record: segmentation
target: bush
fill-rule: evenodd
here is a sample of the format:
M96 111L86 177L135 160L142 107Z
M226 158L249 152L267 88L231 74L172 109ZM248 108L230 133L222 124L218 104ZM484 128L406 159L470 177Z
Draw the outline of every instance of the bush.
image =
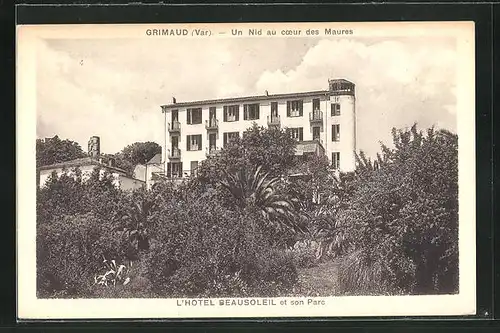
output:
M261 249L261 251L245 258L246 259L242 266L244 267L244 276L250 288L252 297L276 297L283 296L291 291L294 286L298 281L298 275L293 255L289 252L279 249Z
M291 250L289 251L293 257L296 267L301 268L310 268L318 265L318 261L316 255L317 250L311 242L297 242Z
M122 260L126 257L129 250L129 245L113 231L112 225L108 222L98 218L91 214L67 216L56 219L51 223L39 224L37 232L37 288L40 297L49 297L54 294L63 297L82 297L87 295L94 282L94 278L102 268L102 258Z
M186 201L173 200L163 202L162 211L167 213L159 214L157 223L153 226L155 235L147 261L147 277L151 282L154 292L163 297L216 297L269 295L294 285L297 275L292 257L272 249L263 234L252 231L254 222L236 212L227 210L214 201L208 193L205 197L191 198Z
M152 298L157 296L151 291L151 283L146 277L145 273L146 271L145 260L141 259L136 261L129 263L124 277L128 278L130 282L126 284L122 283L118 283L115 285L101 286L103 285L93 285L89 293L89 297L102 298Z
M408 290L411 290L412 286L413 277L415 273L415 267L409 259L403 256L398 256L400 266L395 270L390 264L380 257L374 257L363 251L355 251L341 258L337 261L338 271L338 292L343 295L389 295L408 294Z
M382 145L382 154L374 164L361 154L358 158L357 178L353 181L351 198L338 214L338 225L337 232L341 232L342 239L350 253L340 261L344 289L348 291L363 290L370 294L380 292L422 294L456 293L458 289L458 155L457 136L445 131L434 132L431 128L425 135L417 131L415 125L410 131L393 131L395 150Z

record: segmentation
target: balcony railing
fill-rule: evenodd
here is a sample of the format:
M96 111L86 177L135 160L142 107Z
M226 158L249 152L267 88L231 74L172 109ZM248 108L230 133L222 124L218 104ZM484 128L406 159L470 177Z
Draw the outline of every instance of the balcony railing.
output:
M180 133L180 123L179 121L175 121L171 123L168 123L168 131L171 133Z
M208 146L206 149L206 156L209 157L207 156L212 156L220 152L220 148L215 147L217 146L213 146L209 148Z
M269 126L280 126L280 116L278 115L269 115L271 116L267 116L268 127Z
M319 110L315 110L312 112L310 112L309 118L311 123L323 122L323 112Z
M177 160L181 158L181 150L179 148L175 148L171 150L168 150L168 158L171 160Z
M214 118L208 120L206 120L205 123L206 130L217 130L219 124L218 119Z
M314 137L313 140L319 142L323 147L323 140L322 139L318 137Z

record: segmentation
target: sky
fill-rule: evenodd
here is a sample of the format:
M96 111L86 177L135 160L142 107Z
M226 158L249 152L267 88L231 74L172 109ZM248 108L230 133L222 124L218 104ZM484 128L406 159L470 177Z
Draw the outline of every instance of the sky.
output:
M116 153L129 144L140 141L154 141L162 145L163 120L160 105L171 103L173 96L179 102L251 95L263 95L266 89L271 94L328 89L328 78L344 78L356 83L357 147L373 157L380 149L379 142L391 143L391 127L401 128L408 127L416 122L421 129L433 126L456 132L456 79L457 53L454 39L441 37L373 38L274 38L179 39L61 39L43 40L37 53L37 138L57 136L78 142L86 152L89 136L96 135L101 136L101 152Z

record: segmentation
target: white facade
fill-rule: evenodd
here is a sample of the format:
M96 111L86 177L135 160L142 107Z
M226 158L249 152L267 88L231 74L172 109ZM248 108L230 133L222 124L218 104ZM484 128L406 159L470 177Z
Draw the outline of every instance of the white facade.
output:
M165 138L162 155L162 162L165 173L171 177L190 175L192 167L206 158L210 146L214 146L218 149L224 147L224 133L238 132L240 136L247 129L252 126L254 122L261 126L267 126L278 125L282 128L290 128L295 135L301 134L299 140L306 141L316 139L323 145L326 154L332 163L334 167L342 171L353 171L355 167L356 133L356 121L354 84L345 80L329 80L329 90L273 95L232 98L196 102L176 103L162 106L162 111L164 116ZM245 105L258 105L258 119L245 119ZM239 120L232 121L231 112L227 109L235 105L239 110ZM188 146L188 139L201 134L201 146L196 139ZM210 126L209 119L215 115L217 126ZM199 111L189 111L201 108L201 119L195 116ZM302 104L302 112L294 110L299 109ZM272 122L279 119L279 125ZM189 120L196 123L189 124ZM180 152L180 156L173 153ZM340 163L336 163L338 158Z
M127 176L123 173L116 171L112 169L108 169L113 178L113 182L115 186L123 190L131 190L139 188L144 186L144 182ZM73 167L69 167L64 170L63 167L58 167L54 168L45 168L39 171L39 183L40 187L44 187L47 181L51 174L55 171L59 178L65 171L68 176L76 175L74 174ZM81 170L82 176L82 180L85 181L89 179L93 171L98 165L92 164L88 164L86 165L80 165L77 167ZM101 166L100 175L103 176L105 172L106 166Z

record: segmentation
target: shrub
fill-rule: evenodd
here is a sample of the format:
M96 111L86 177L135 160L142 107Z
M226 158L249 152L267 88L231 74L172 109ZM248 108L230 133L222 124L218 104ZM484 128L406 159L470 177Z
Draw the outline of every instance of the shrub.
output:
M130 280L127 284L121 283L114 285L103 286L94 284L91 288L89 293L89 297L100 298L152 298L157 296L151 291L151 282L146 278L145 273L146 271L145 260L140 259L138 260L127 264L127 270L124 276Z
M407 294L411 288L412 278L415 272L415 267L409 259L403 256L398 256L399 264L396 271L383 257L375 257L364 251L354 251L347 255L342 257L337 261L338 271L338 276L337 278L339 293L345 295L390 295Z
M154 292L163 297L217 297L255 295L260 294L270 296L269 292L276 292L292 285L296 279L296 272L292 257L273 250L262 233L256 232L253 227L253 220L237 211L230 211L219 205L208 193L188 200L178 200L164 201L157 222L152 225L154 238L147 260L147 277L151 282Z
M339 262L346 291L364 287L368 293L378 292L403 293L422 294L453 293L458 291L458 153L457 136L445 131L434 132L431 128L425 135L417 131L415 126L409 131L393 131L395 149L382 146L382 154L374 164L361 154L358 158L357 178L353 181L352 195L346 206L342 208L337 217L343 241L351 253ZM387 287L381 291L375 284L365 283L369 278Z
M52 223L40 224L37 231L37 287L40 297L49 297L56 294L62 297L82 297L86 295L94 282L95 275L100 271L103 258L115 258L120 261L127 256L128 244L121 239L113 230L113 226L108 222L98 218L91 214L67 216L56 219Z
M251 291L251 296L256 297L275 297L282 296L290 292L295 284L298 282L298 274L293 255L289 252L279 249L263 249L253 255L245 258L244 269L244 275Z
M316 256L317 248L318 244L308 241L300 241L295 244L293 248L289 251L293 257L296 267L301 268L308 268L312 267L317 266L318 262Z

